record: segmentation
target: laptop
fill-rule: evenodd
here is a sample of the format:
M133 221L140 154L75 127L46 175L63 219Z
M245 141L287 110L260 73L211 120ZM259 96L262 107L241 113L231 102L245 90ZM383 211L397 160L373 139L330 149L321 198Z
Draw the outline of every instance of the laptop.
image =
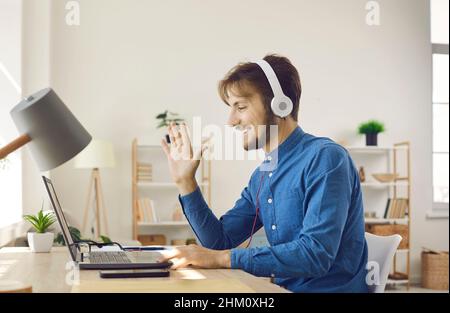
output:
M167 269L171 266L171 262L158 262L157 260L162 254L156 251L141 251L137 252L123 251L101 251L81 252L80 246L73 239L70 233L69 228L52 182L49 178L42 176L46 188L63 235L66 245L73 260L78 264L80 269L104 270L113 269Z

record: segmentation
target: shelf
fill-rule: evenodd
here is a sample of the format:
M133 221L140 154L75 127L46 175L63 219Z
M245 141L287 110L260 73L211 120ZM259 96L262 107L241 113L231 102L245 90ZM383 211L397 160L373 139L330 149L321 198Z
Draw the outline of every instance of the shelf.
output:
M142 187L164 188L175 188L178 186L174 183L169 183L171 182L165 183L159 182L137 182L137 186ZM199 183L198 186L201 187L207 187L208 185L208 183Z
M372 182L367 182L361 183L362 188L363 187L370 188L383 188L396 186L399 187L408 187L408 183L404 181L399 182L395 182L383 183L375 181L370 181Z
M161 211L152 205L157 216L161 213L162 222L154 222L158 219L144 218L139 217L155 216L148 213L154 213L146 206L141 208L142 202L139 200L155 200L162 208L175 200L173 193L178 192L177 185L170 180L170 174L167 166L155 168L156 164L162 163L164 158L163 150L159 143L142 139L140 143L136 137L131 144L131 157L132 173L131 177L132 201L132 231L133 239L137 240L140 234L147 233L150 228L158 229L157 233L165 235L168 242L174 239L179 239L178 236L185 235L189 224L186 220L180 221L172 221L168 215L168 211ZM210 205L211 199L211 162L208 160L202 160L196 178L208 204ZM139 176L139 164L152 164L151 170L155 170L152 174L153 180L146 180L144 176Z
M347 149L349 152L356 153L370 154L373 153L386 153L395 150L406 150L409 148L403 147L394 147L368 146L348 146L343 148Z
M398 280L388 279L386 283L386 284L395 285L404 284L408 284L409 282L409 280L407 279Z
M407 224L408 222L408 218L391 219L387 218L365 218L365 223L368 224Z
M138 226L157 226L161 227L174 226L189 226L189 223L186 221L167 221L165 222L150 223L144 222L138 222Z
M162 148L161 145L137 145L137 148L140 149L161 149L162 152Z

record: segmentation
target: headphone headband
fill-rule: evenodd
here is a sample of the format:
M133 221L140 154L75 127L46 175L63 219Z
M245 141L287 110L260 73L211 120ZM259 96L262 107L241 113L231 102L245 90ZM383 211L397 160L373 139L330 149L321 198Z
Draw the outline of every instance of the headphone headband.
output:
M255 62L263 71L268 80L273 92L275 97L280 96L285 96L276 74L270 64L266 61L261 59Z
M271 107L274 114L282 118L286 117L292 112L293 106L292 100L284 94L280 83L276 75L276 74L271 66L267 61L263 60L259 60L254 62L256 64L262 69L270 85L274 95L274 97L271 102Z

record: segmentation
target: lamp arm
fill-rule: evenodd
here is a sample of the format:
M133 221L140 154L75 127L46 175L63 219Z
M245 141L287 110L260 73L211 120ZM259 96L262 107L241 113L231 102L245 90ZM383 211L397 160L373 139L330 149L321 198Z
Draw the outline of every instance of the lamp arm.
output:
M31 139L28 134L23 134L5 146L1 148L0 149L0 160L4 158L8 155L26 144L31 141Z

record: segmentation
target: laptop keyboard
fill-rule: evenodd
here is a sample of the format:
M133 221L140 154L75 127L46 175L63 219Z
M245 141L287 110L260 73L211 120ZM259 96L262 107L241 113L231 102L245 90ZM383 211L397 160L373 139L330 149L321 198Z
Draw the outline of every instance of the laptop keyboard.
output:
M132 263L125 252L121 251L113 252L91 252L89 255L89 259L90 263L97 264L115 264Z

